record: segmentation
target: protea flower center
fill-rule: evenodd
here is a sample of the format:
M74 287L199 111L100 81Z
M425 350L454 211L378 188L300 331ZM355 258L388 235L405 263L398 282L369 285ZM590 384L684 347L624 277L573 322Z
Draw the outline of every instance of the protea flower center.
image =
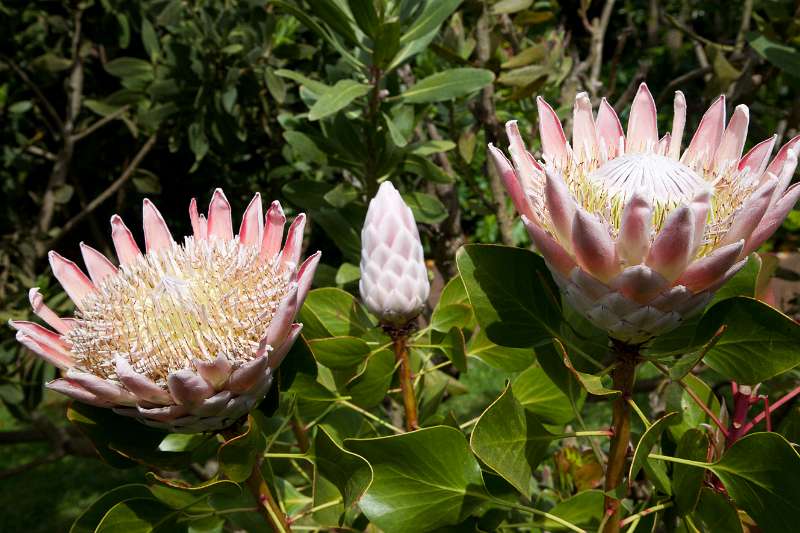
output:
M662 155L653 153L636 153L621 156L606 162L588 174L588 182L595 189L594 193L607 195L611 203L626 202L637 191L654 204L673 206L689 202L701 191L708 189L708 183L690 168L679 162Z
M537 99L542 153L541 162L528 153L514 120L506 124L513 166L496 147L490 146L492 158L536 247L546 261L567 302L614 339L639 344L678 326L682 321L705 308L716 290L742 268L748 255L762 245L779 226L800 195L799 186L789 187L797 162L800 136L791 140L770 160L776 137L767 138L742 155L749 122L749 108L740 104L727 122L724 96L717 99L702 118L686 149L682 145L686 120L686 102L682 93L676 92L671 130L659 136L655 103L646 85L642 84L633 101L625 133L613 107L604 98L595 113L586 93L576 96L572 125L572 143L568 142L555 111L541 98Z
M115 357L124 356L136 371L162 385L171 372L192 366L194 358L212 363L220 353L235 367L255 357L278 305L288 291L291 271L272 261L259 262L259 246L241 246L237 240L210 239L201 241L187 236L183 245L172 243L166 248L142 255L96 285L97 290L84 298L81 310L76 313L75 325L65 336L76 359L76 367L105 378L115 377Z
M299 336L302 325L293 321L309 290L321 253L313 254L300 264L305 215L297 215L283 238L286 219L279 202L273 202L264 216L260 194L256 194L244 212L238 234L233 232L230 204L220 189L215 190L206 219L192 199L189 210L193 234L176 243L162 215L148 199L143 203L144 254L119 215L111 217L111 236L119 263L119 268L98 251L81 242L81 249L88 276L73 262L52 251L48 254L52 272L76 307L76 316L63 319L47 306L37 287L28 292L33 311L53 330L31 321L11 321L20 343L61 370L61 377L48 383L47 387L81 402L111 409L153 427L188 433L215 430L229 426L261 401L272 384L274 372Z

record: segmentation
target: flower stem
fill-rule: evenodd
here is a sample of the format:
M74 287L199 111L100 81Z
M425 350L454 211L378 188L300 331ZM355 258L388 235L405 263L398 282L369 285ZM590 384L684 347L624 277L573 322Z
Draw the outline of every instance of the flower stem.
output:
M671 502L665 502L643 510L633 515L630 515L620 522L620 525L623 526L639 520L643 517L658 511L666 509L672 507L673 503Z
M400 364L399 371L399 377L405 413L405 423L407 431L413 431L419 428L417 410L417 405L415 396L414 387L407 347L407 335L402 332L397 335L393 336L394 351L396 360Z
M799 394L800 394L800 385L770 405L767 409L765 406L765 410L753 418L750 422L746 424L742 430L742 434L746 434L756 425L773 412L791 400Z
M724 436L728 438L728 430L718 417L699 396L693 389L684 383L682 379L672 381L680 386L695 403L714 423ZM669 370L661 364L656 362L652 362L655 367L663 374L668 377L670 377Z
M289 525L289 521L272 495L266 482L261 474L260 461L256 461L254 465L251 473L245 483L259 504L259 510L276 533L291 533L291 529Z
M740 387L736 382L732 382L734 408L730 424L726 438L726 447L730 447L734 443L742 436L747 433L745 431L748 413L753 400L752 389L749 387Z
M253 462L254 463L249 477L245 480L245 484L255 498L258 505L258 511L274 532L281 533L291 533L291 529L289 525L289 521L272 495L268 486L261 472L261 458ZM240 437L242 427L237 428L235 427L226 429L221 432L223 437L227 441Z
M613 404L612 429L614 433L611 440L605 477L605 507L607 519L602 533L618 533L620 529L620 521L621 515L620 500L611 495L622 483L626 468L631 426L631 408L628 400L631 398L635 380L636 370L640 358L638 346L630 345L612 339L613 347L618 364L612 369L613 388L622 392Z

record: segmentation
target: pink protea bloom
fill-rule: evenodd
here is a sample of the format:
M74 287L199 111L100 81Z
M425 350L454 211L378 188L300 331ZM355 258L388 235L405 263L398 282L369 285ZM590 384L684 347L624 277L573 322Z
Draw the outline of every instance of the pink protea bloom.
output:
M644 83L633 100L626 135L612 106L603 98L596 115L585 92L577 95L573 113L573 133L571 146L553 109L541 97L537 99L543 158L539 162L527 152L514 120L506 124L513 167L500 150L490 145L491 156L534 243L546 261L569 304L612 337L630 343L640 343L672 329L707 305L716 290L742 267L748 255L766 241L780 225L800 196L800 186L788 187L797 164L800 136L793 138L769 161L777 137L763 140L742 157L749 120L748 107L738 105L726 127L725 97L719 97L705 113L686 150L680 152L687 109L682 92L675 94L672 130L658 137L655 102Z
M391 182L385 181L381 185L377 194L370 202L361 235L362 243L360 269L360 292L366 307L386 325L403 326L420 314L430 293L430 284L425 266L422 244L413 214Z
M119 215L111 217L112 238L120 264L117 268L103 254L81 242L81 250L89 277L74 263L51 250L49 258L53 273L77 308L74 318L60 318L46 306L37 288L30 289L30 300L35 313L55 331L31 322L11 321L20 343L62 370L62 376L46 386L87 404L112 408L119 414L135 418L148 425L183 433L222 429L244 415L264 397L272 382L274 372L300 333L302 325L292 322L310 287L320 256L318 251L299 266L305 215L295 217L281 250L285 218L279 202L273 202L264 220L260 195L256 194L244 213L238 235L234 237L230 205L220 189L215 190L206 220L193 199L189 208L193 232L181 245L175 242L161 214L149 200L144 200L143 221L146 250L143 254Z

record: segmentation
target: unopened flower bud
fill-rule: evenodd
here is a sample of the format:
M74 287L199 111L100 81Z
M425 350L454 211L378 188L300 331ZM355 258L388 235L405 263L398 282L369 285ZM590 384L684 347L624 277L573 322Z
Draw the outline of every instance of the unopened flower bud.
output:
M361 236L362 240L360 293L367 308L381 319L383 323L399 326L405 325L420 313L430 292L430 286L424 261L422 245L412 212L393 185L387 181L381 185L377 194L370 202Z

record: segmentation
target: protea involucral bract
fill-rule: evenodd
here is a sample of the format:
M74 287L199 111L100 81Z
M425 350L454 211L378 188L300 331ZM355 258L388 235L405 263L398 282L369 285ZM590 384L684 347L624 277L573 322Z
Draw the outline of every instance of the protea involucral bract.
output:
M278 201L272 203L264 219L260 194L256 194L244 213L238 235L234 237L230 204L218 188L211 201L207 218L198 212L194 199L189 206L193 235L176 244L161 214L149 200L143 202L144 254L118 215L111 218L112 238L120 264L119 268L98 251L80 243L88 276L73 262L51 251L49 257L53 273L77 308L74 318L61 318L47 307L36 287L29 291L34 312L55 331L31 322L13 321L19 342L62 370L63 376L47 386L84 403L111 408L119 414L133 417L148 425L186 433L224 428L253 408L268 392L275 370L300 333L302 325L292 322L308 291L319 259L319 251L299 265L305 216L295 217L281 250L286 219Z
M361 235L362 243L360 269L361 273L360 292L366 307L387 325L402 326L417 316L423 308L430 292L430 286L424 261L423 251L413 214L391 182L382 182L377 194L370 202Z
M672 329L706 306L716 290L742 267L748 255L765 242L780 225L800 195L799 185L788 187L797 164L800 136L792 139L769 161L777 137L763 140L742 157L749 121L748 107L739 105L726 125L725 99L721 96L707 110L685 151L680 149L686 120L686 103L682 92L675 93L672 129L659 138L654 101L645 83L641 85L632 104L625 133L615 111L604 98L595 116L588 95L578 93L574 107L572 144L568 143L554 110L540 96L538 105L542 160L536 160L526 149L514 120L506 124L513 167L500 150L490 145L491 156L538 251L543 255L567 301L590 321L618 340L637 344Z

